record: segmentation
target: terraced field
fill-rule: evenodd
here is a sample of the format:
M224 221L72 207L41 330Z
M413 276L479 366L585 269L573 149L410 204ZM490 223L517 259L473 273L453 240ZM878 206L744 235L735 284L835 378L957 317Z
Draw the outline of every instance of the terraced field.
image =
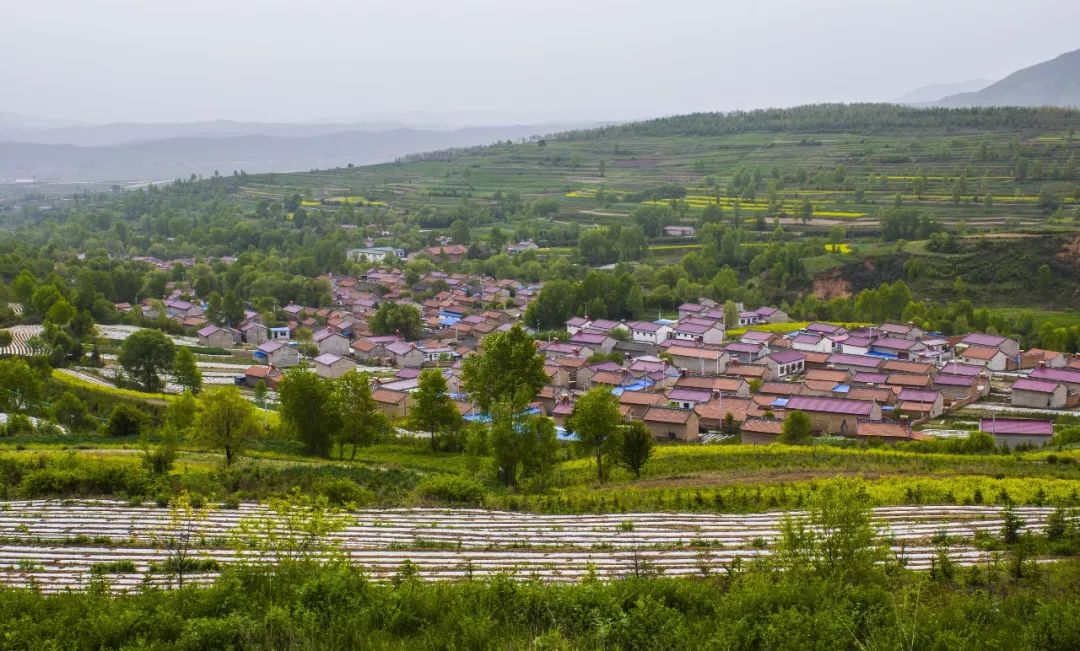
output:
M42 326L38 325L17 325L6 329L12 335L12 343L6 347L0 348L0 356L28 356L34 352L27 342L33 337L41 335L44 330Z
M336 536L341 548L376 580L389 580L406 560L414 563L422 579L449 580L503 573L549 581L578 581L590 570L607 579L643 573L661 573L667 576L690 575L721 571L733 562L769 553L784 516L799 514L779 512L745 515L646 513L557 516L465 509L395 509L355 511L355 522ZM137 571L108 574L113 590L133 590L145 583L171 585L170 576L147 574L151 563L168 560L170 553L155 546L154 539L169 529L169 509L130 506L120 502L25 501L3 503L0 513L0 581L17 586L34 585L47 592L86 587L95 565L130 559ZM937 552L931 538L944 533L954 542L948 553L959 565L988 561L989 555L971 545L972 538L980 531L996 534L1002 527L1001 511L994 507L924 507L876 508L874 517L900 559L911 569L927 569ZM192 556L227 564L240 558L229 543L229 533L243 518L266 513L261 506L247 503L234 510L216 509L195 526L198 550ZM1016 509L1028 529L1040 530L1052 509L1029 507ZM202 573L184 580L208 581L215 573Z

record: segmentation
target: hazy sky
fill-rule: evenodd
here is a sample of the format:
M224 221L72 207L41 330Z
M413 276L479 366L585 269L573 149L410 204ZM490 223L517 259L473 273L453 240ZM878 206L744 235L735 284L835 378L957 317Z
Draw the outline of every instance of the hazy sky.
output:
M690 111L779 106L825 101L888 100L924 84L1000 77L1013 70L1080 47L1080 0L741 0L263 0L0 0L0 111L87 121L304 120L349 117L454 113L462 121L581 119L619 119Z

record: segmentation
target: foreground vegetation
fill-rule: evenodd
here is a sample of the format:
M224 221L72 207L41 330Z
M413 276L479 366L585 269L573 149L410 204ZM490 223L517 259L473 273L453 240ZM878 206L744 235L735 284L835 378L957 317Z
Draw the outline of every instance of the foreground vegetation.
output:
M848 481L816 496L805 519L786 520L772 555L746 564L736 563L715 573L703 568L698 577L667 579L643 563L628 578L604 584L589 575L575 585L553 585L512 577L425 584L407 560L389 583L373 583L343 557L326 562L283 539L274 566L256 561L226 568L213 585L110 596L106 572L102 572L86 592L46 595L30 590L0 589L0 626L5 648L111 648L136 646L166 649L277 648L611 648L644 649L721 648L727 649L882 648L1014 648L1073 649L1080 645L1080 567L1074 559L1047 565L1032 562L1033 555L1049 552L1068 555L1080 550L1080 531L1072 518L1058 518L1042 533L1025 532L1007 513L999 536L985 542L1000 552L996 560L964 568L952 563L945 540L929 573L913 573L898 564L875 534L860 485ZM313 549L321 548L327 529L313 529Z

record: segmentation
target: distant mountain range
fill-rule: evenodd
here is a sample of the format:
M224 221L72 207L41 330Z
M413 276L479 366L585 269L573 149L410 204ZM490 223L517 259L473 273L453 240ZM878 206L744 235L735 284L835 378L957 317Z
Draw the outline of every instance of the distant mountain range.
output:
M0 114L0 179L34 179L44 181L97 181L164 180L196 174L231 174L235 169L250 172L284 172L384 162L412 153L493 143L502 140L515 140L593 124L572 123L429 129L405 128L391 123L341 124L276 124L221 121L184 124L153 124L121 123L93 126L50 126L43 128L14 128L8 114Z
M1080 107L1080 49L1047 61L1019 70L999 81L977 90L949 95L931 103L936 106L952 107L993 106L1047 106Z
M992 84L994 80L986 79L974 79L963 82L930 84L923 86L898 97L893 100L894 103L905 104L920 104L933 102L950 95L977 91Z

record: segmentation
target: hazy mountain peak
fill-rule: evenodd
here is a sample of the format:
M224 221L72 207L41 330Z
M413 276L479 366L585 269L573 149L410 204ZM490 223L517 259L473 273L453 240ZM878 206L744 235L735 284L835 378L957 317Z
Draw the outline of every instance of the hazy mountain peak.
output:
M976 92L966 92L945 97L935 104L943 106L1056 106L1074 107L1080 106L1080 49L1060 55L1055 58L1017 71L997 82Z
M994 83L994 80L978 78L960 82L935 83L922 86L897 97L893 101L900 104L916 104L936 101L944 97L956 94L978 91Z

